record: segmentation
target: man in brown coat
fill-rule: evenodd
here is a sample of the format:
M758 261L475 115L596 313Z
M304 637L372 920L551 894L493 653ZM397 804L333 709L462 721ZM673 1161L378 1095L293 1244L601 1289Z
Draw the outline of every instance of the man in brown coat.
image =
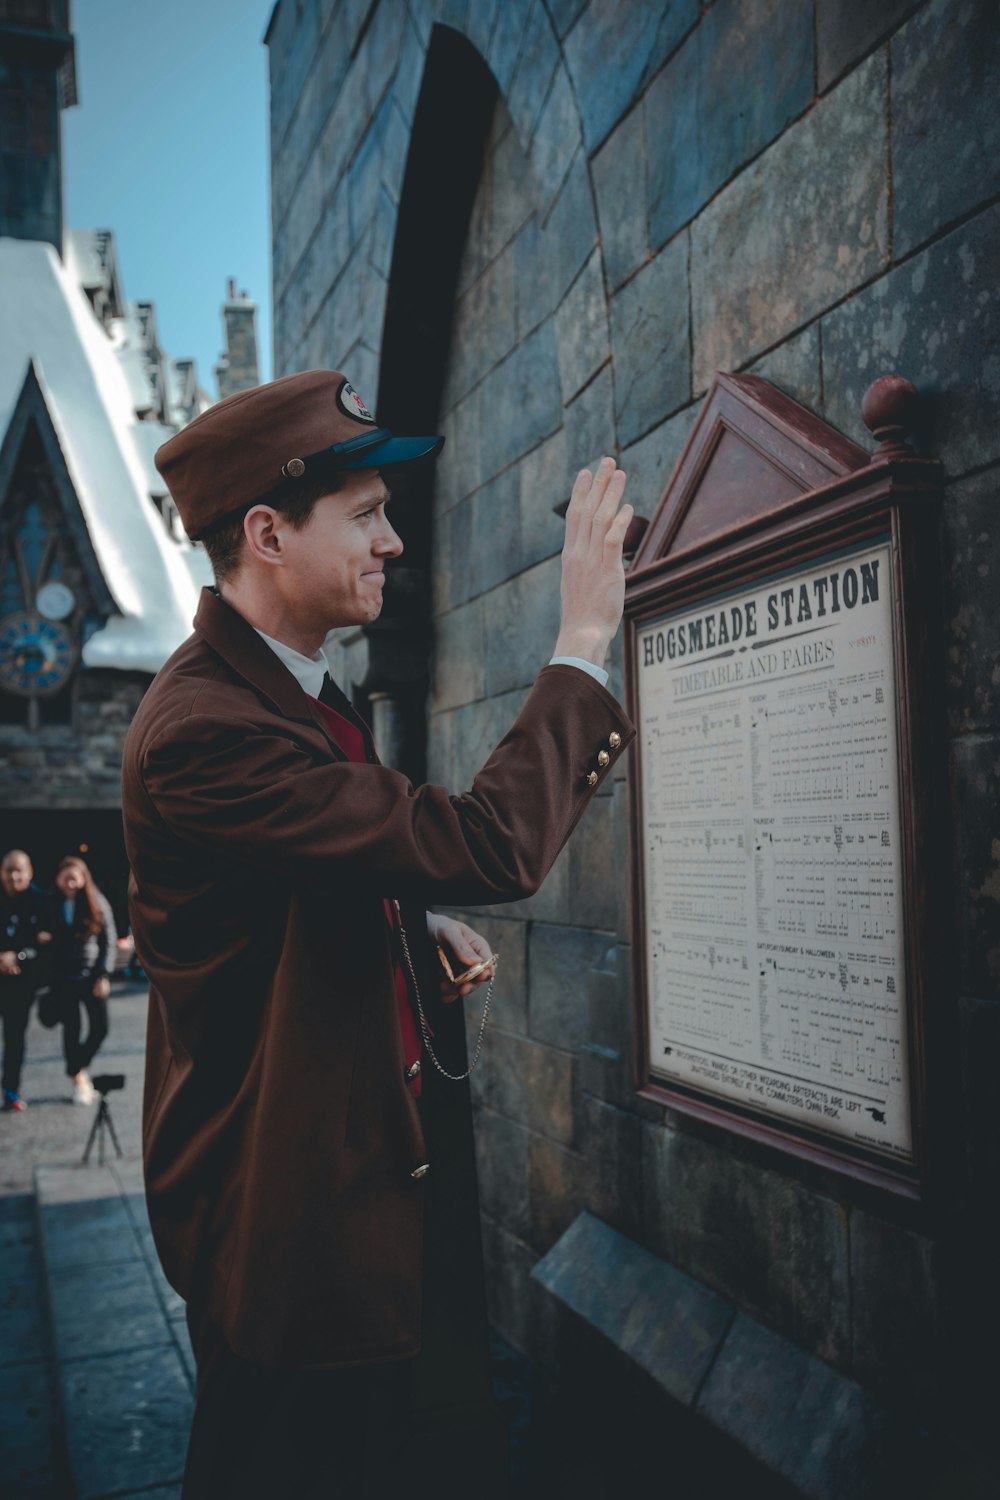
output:
M143 1123L146 1184L152 1230L167 1277L187 1302L199 1383L184 1495L363 1495L411 1410L427 1278L449 1258L445 1232L424 1275L422 1216L439 1154L446 1178L455 1156L428 1103L451 1085L418 1093L432 1070L423 1018L442 978L431 959L440 941L460 968L490 954L472 929L426 913L429 904L478 904L518 899L536 890L634 729L604 684L603 662L622 615L622 545L631 510L620 503L625 477L609 459L577 478L567 518L560 636L515 722L462 797L379 765L367 728L325 675L321 646L331 628L373 621L380 613L385 562L402 550L386 514L385 470L437 452L441 438L399 438L379 427L341 374L315 370L234 395L205 412L156 454L189 535L205 539L218 585L203 592L192 635L169 660L147 692L125 744L123 794L133 934L151 985ZM478 1248L456 1230L453 1260L478 1259ZM456 1494L492 1493L460 1473ZM447 1011L429 1022L443 1052ZM433 1335L446 1363L449 1338Z

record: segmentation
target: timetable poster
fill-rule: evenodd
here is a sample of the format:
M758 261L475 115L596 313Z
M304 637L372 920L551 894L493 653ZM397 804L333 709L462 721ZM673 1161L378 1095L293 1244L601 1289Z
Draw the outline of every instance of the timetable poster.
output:
M645 892L644 933L651 1074L905 1162L913 1159L908 1079L901 838L890 546L879 544L640 625L636 637Z

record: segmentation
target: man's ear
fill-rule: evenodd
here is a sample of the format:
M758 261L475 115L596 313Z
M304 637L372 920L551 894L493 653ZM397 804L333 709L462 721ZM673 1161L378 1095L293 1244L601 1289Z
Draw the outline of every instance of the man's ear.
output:
M244 531L247 547L251 556L263 563L272 565L283 561L282 549L278 514L270 506L259 505L251 508L244 519Z

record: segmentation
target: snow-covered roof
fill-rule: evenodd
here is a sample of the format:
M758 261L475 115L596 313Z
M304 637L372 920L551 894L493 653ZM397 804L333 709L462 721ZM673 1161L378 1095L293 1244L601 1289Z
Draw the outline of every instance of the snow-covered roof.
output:
M96 319L76 277L48 243L0 238L0 435L2 441L32 361L108 588L122 613L112 618L84 644L84 665L155 672L189 633L198 598L197 572L205 567L203 551L171 539L150 499L150 440L135 417L136 402L118 350Z

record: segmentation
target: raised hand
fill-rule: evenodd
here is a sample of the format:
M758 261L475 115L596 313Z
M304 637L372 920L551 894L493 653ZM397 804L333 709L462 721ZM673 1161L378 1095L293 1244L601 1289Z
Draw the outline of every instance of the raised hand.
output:
M603 667L609 645L619 626L623 612L625 579L622 552L625 535L633 513L631 505L619 506L627 478L610 457L602 458L595 475L584 469L577 476L566 517L566 533L562 555L561 624L554 655L577 656Z

